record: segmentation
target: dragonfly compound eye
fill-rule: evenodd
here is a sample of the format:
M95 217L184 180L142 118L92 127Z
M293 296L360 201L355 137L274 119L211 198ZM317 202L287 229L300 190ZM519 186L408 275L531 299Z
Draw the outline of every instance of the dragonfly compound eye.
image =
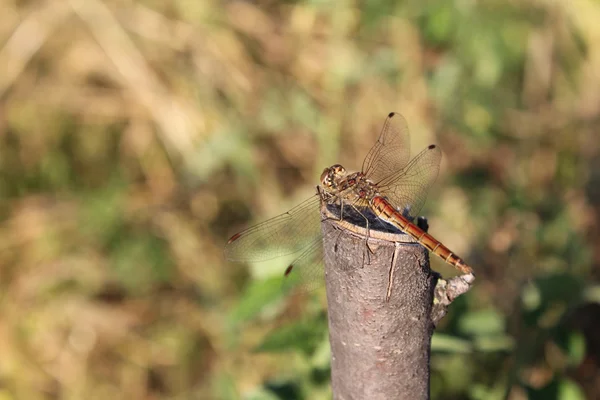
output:
M323 185L327 187L331 187L333 182L332 175L333 174L332 169L333 167L329 168L325 168L321 175L320 180L322 184Z

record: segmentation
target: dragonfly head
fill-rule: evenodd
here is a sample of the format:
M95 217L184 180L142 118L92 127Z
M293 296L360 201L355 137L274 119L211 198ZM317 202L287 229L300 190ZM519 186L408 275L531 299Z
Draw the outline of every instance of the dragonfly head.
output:
M334 188L341 177L345 176L346 172L345 168L342 165L336 164L328 168L325 168L322 174L320 179L322 185L326 188Z

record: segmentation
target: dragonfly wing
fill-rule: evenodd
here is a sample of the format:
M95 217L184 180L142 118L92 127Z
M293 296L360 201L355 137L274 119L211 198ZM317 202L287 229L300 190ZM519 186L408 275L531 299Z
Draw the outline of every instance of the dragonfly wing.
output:
M408 125L405 119L402 115L395 113L390 113L385 122L377 142L370 150L363 163L362 171L372 182L377 183L383 179L403 169L408 162L410 155L410 142Z
M320 202L320 197L315 195L287 212L258 224L232 236L227 243L225 250L225 257L232 261L252 262L263 261L298 252L320 237L321 233L320 226L321 219L319 210Z
M413 159L402 169L388 176L379 182L378 186L382 195L383 195L401 212L406 216L410 218L416 217L424 204L429 190L437 178L442 154L439 148L435 145L430 145Z
M286 270L283 285L285 291L292 289L296 292L310 292L322 286L324 282L323 251L322 238L320 237L304 250L301 255L290 264Z

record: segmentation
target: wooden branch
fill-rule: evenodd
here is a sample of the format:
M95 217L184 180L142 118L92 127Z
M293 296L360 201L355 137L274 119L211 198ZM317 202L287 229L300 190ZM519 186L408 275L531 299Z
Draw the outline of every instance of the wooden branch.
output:
M446 280L439 278L435 287L434 304L431 315L432 322L436 326L442 318L446 315L448 307L458 296L467 292L470 288L475 278L473 274L467 274L465 275L457 276Z
M366 399L429 399L429 368L430 346L434 325L431 318L434 290L438 275L430 273L428 251L407 235L378 232L373 229L369 231L369 251L366 244L366 230L344 221L336 221L327 210L322 210L326 218L322 224L324 243L326 279L332 364L332 387L335 400Z
M429 366L431 338L435 326L446 313L448 307L455 298L469 290L475 278L471 273L445 280L437 273L430 270L428 251L409 236L401 233L366 210L370 230L365 230L366 218L349 207L344 208L344 221L339 221L340 209L334 206L322 207L325 264L331 349L332 355L332 387L334 400L367 399L429 399L430 370Z

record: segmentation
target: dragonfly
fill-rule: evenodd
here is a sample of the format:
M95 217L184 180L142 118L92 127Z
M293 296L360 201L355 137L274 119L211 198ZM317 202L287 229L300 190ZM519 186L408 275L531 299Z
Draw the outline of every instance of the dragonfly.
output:
M377 141L368 153L359 172L349 173L340 163L324 169L315 195L287 212L235 234L229 239L225 249L226 259L239 262L259 262L294 254L298 255L285 270L284 277L302 290L310 291L322 284L324 275L320 208L322 204L339 206L339 219L344 219L345 210L352 210L364 216L368 233L370 220L365 215L367 210L378 219L409 235L434 254L464 274L474 278L473 269L443 244L413 222L424 204L429 190L437 178L441 159L441 152L438 146L432 144L410 160L410 137L407 122L400 114L392 112L388 115Z

